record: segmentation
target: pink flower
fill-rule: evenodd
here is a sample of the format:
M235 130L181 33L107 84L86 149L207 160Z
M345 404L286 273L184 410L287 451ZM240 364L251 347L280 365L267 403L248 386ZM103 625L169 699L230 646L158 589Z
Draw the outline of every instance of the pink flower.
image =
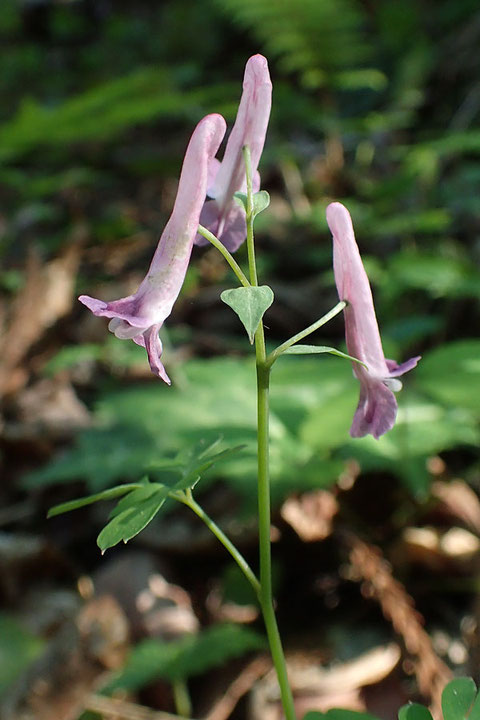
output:
M78 297L95 315L110 318L109 329L120 339L130 339L146 348L152 372L170 384L170 380L161 361L162 346L158 333L164 321L169 315L183 284L191 253L207 188L209 164L214 157L224 136L226 125L222 116L213 113L202 119L195 128L186 151L179 182L177 194L172 214L162 234L147 274L135 294L115 301L106 302L84 295Z
M339 203L332 203L327 208L327 221L333 236L334 254L334 272L339 298L349 303L344 310L347 348L349 354L363 362L369 370L358 363L353 363L353 372L360 382L360 397L350 431L351 437L361 437L370 433L377 439L394 426L397 412L397 401L392 391L399 391L402 385L398 377L416 366L420 357L415 357L400 365L392 360L385 359L374 308L371 290L355 238L350 214L344 206Z
M272 88L267 61L262 55L257 54L249 59L246 65L243 84L243 91L235 123L228 140L222 162L215 160L211 163L207 193L212 199L205 202L199 222L208 229L232 252L236 250L246 238L246 228L245 211L235 201L234 192L246 192L246 180L245 167L242 149L247 144L250 148L253 179L253 191L257 192L260 187L260 178L257 169L263 148L270 114ZM208 242L201 236L197 235L196 244L204 246Z

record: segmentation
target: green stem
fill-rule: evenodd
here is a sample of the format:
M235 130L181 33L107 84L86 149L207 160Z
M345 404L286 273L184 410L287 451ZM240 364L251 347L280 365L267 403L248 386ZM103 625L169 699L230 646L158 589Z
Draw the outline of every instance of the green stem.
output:
M270 497L269 462L269 382L270 370L265 361L265 347L263 335L263 323L255 335L257 355L257 405L258 459L258 502L259 524L260 574L260 600L271 653L280 689L282 704L286 720L296 720L295 709L287 672L286 663L273 605L271 565L271 520Z
M217 237L206 228L199 224L198 232L214 246L224 257L239 280L242 286L246 287L250 286L250 283L238 264L230 253Z
M182 496L177 498L185 504L201 519L227 550L233 558L253 588L260 601L260 583L245 559L235 546L212 519L207 514L203 509L194 499L191 490L187 490Z
M318 320L283 343L270 353L266 360L267 367L271 367L277 358L290 347L317 330L328 322L341 312L346 307L347 303L344 301L340 301L336 306Z
M186 682L182 679L173 681L172 685L175 707L177 714L183 718L190 718L192 715L192 708L190 696Z
M257 432L258 478L259 545L260 565L260 601L270 649L278 680L283 708L287 720L296 720L293 698L288 678L286 663L273 605L271 562L271 519L270 496L269 455L269 387L270 367L267 362L263 322L261 321L255 334L257 385ZM251 285L258 286L255 256L253 225L253 197L250 149L246 145L243 149L246 168L247 202L246 220L247 224L247 249Z

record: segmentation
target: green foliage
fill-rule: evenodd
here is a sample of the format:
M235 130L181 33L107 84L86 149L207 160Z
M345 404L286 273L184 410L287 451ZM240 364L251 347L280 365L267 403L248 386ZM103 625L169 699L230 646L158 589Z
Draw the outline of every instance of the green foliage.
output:
M477 695L477 689L474 681L470 678L455 678L443 690L441 703L444 720L466 720L479 714L480 706L480 697L478 702L474 702Z
M43 647L43 642L38 638L27 631L12 618L5 614L0 614L0 696L7 691L11 689L17 678L39 654Z
M480 416L480 409L478 401L480 394L480 340L466 340L445 345L437 348L424 357L418 368L417 380L419 387L436 400L450 406L471 411L478 417Z
M352 88L365 87L376 89L385 85L385 76L375 68L363 66L371 58L371 50L366 41L364 29L366 17L360 4L351 0L286 0L280 5L274 0L217 0L220 7L243 26L251 29L264 45L266 53L271 57L280 56L284 70L301 72L305 85L312 87L327 85Z
M387 271L393 279L394 291L399 295L407 289L413 288L422 290L429 293L433 298L444 297L450 297L454 298L463 297L480 297L480 273L469 261L453 257L443 257L432 252L424 253L417 251L407 251L394 255L387 266Z
M337 708L331 709L325 713L317 711L308 712L303 718L303 720L377 720L379 719L369 713Z
M110 520L100 533L97 539L97 543L102 553L107 549L114 546L122 541L126 543L144 529L153 519L160 510L169 495L170 487L157 483L149 483L130 492L120 500L110 515Z
M442 693L442 698L441 702L442 706L443 720L477 720L480 716L480 693L477 693L477 689L473 679L465 677L455 678L446 685ZM427 708L417 703L411 703L401 708L398 715L399 720L432 720L431 714Z
M255 507L256 465L255 432L256 406L254 385L255 375L253 362L224 358L207 361L195 360L183 366L183 382L172 388L165 388L159 384L147 387L126 388L119 392L105 392L96 408L97 426L80 432L73 448L48 466L29 475L26 481L31 488L53 483L85 479L91 492L97 492L119 481L137 481L141 474L153 472L159 458L168 458L197 442L222 435L227 446L245 445L245 451L226 458L222 464L222 476L228 479L249 507ZM274 500L278 501L288 490L326 486L333 482L342 468L342 461L314 463L312 450L300 440L298 420L301 426L313 408L321 404L325 395L339 390L350 389L350 409L354 408L356 388L349 367L335 360L286 359L275 366L272 393L274 408L271 420L271 464ZM212 403L212 388L215 388L215 401ZM348 430L348 418L344 417L345 429ZM319 382L319 371L326 382Z
M353 378L350 364L322 355L316 358L286 356L272 370L271 466L273 499L276 503L290 491L330 486L343 470L344 459L356 458L364 470L387 471L399 477L409 490L420 499L427 497L430 478L425 461L430 455L460 446L477 446L480 442L479 415L476 391L479 348L476 340L453 344L426 353L413 373L405 377L405 386L399 395L399 412L395 428L377 441L370 437L352 440L348 433L358 397L358 382ZM245 445L243 452L222 457L221 474L213 471L202 487L219 477L225 478L243 498L245 509L254 507L256 477L254 368L252 362L229 358L190 361L182 367L182 381L170 389L157 385L104 393L96 408L97 426L80 432L74 447L45 468L30 474L27 480L29 487L83 479L94 494L119 482L135 482L146 472L157 482L165 483L166 463L174 464L175 455L198 442L222 435L227 446ZM194 467L186 482L193 481L198 468ZM182 462L187 469L188 462L183 454Z
M102 500L111 500L130 492L142 488L141 484L132 483L108 489L96 494L59 504L51 508L48 513L48 518L86 506Z
M269 286L250 286L226 290L221 293L221 299L235 311L246 330L251 344L253 344L255 333L266 310L270 307L273 302L274 298L273 292Z
M254 650L264 649L265 640L251 629L236 625L224 624L210 627L196 635L188 635L178 640L167 643L152 639L142 641L133 650L124 669L113 678L102 691L110 693L118 689L135 691L159 678L173 682L195 676Z
M304 355L307 354L321 354L328 353L360 364L366 367L364 363L356 358L353 357L334 348L326 346L304 345L296 344L286 349L282 354Z
M50 510L48 516L52 517L103 500L110 500L124 495L110 514L110 521L100 533L96 541L102 552L122 541L126 543L144 529L160 511L168 497L179 499L183 491L192 490L203 474L218 461L240 450L241 446L214 452L221 440L208 444L202 441L195 447L181 453L174 459L155 463L154 471L166 477L165 483L149 482L147 477L141 483L121 485L93 495L57 505ZM170 477L173 473L174 481Z
M430 711L424 706L418 703L410 703L402 707L399 711L398 716L399 720L433 720Z
M9 122L0 127L0 160L11 160L40 146L59 146L96 140L111 141L125 129L163 117L170 117L188 113L195 104L202 101L202 92L180 93L172 86L170 74L163 68L142 68L134 71L127 76L105 82L54 108L44 108L34 101L26 99L15 117Z
M258 606L258 598L251 584L249 583L240 567L234 562L232 562L226 566L221 579L222 599L228 603L233 603L237 605L249 605Z
M442 693L442 704L443 720L477 720L480 716L480 697L473 679L464 677L454 679L447 684ZM327 713L317 712L308 712L302 720L378 720L372 714L341 709L331 709ZM398 715L399 720L432 720L431 714L427 707L417 703L409 703L400 709Z

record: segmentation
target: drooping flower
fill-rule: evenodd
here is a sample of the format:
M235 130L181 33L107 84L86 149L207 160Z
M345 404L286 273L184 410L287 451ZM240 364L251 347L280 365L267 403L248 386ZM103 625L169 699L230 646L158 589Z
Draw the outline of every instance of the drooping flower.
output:
M208 182L208 168L217 151L225 133L226 123L222 115L212 114L202 119L194 130L185 154L173 211L161 237L147 273L135 294L108 303L82 294L79 298L95 315L110 318L109 328L119 339L129 339L146 348L151 371L170 385L170 380L161 361L162 345L158 333L164 321L169 315L183 284L190 257Z
M332 203L327 208L327 221L333 236L335 281L340 299L348 303L344 311L347 352L367 365L368 370L358 363L353 363L354 374L360 382L360 397L350 431L351 437L362 437L370 433L377 439L394 426L397 412L397 404L394 392L399 391L402 385L398 377L415 367L420 357L414 357L399 366L395 361L386 359L383 350L374 308L371 290L355 238L350 214L341 203Z
M260 189L260 178L257 169L264 145L270 113L272 88L267 61L262 55L257 54L248 60L245 69L242 95L234 126L229 136L222 162L215 160L211 163L207 194L212 199L206 201L199 222L208 229L232 252L236 250L246 238L246 226L245 211L235 201L234 192L246 192L246 177L244 159L242 150L246 144L250 148L253 179L253 193ZM196 244L204 246L208 242L201 236L197 235Z

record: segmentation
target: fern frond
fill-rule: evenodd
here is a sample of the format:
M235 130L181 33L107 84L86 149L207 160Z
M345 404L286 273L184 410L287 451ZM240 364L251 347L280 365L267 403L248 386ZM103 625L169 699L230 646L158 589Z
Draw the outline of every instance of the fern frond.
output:
M369 67L366 74L366 64L372 57L366 34L366 14L361 4L355 0L215 0L218 5L243 27L252 29L269 56L278 56L285 71L299 72L304 83L311 86L343 86L343 78L348 76L348 86L363 86L378 82L377 71ZM358 78L353 77L358 72Z

